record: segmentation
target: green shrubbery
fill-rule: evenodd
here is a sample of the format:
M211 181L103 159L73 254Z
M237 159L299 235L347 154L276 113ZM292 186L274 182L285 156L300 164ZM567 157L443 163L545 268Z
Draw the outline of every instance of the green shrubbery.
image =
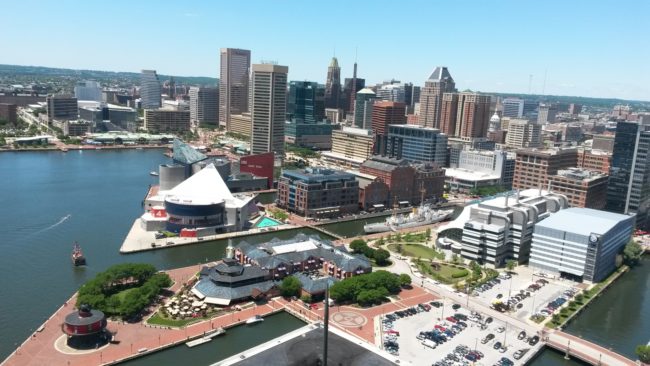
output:
M107 315L117 315L128 317L138 314L157 296L161 289L171 286L172 282L167 274L157 272L154 266L147 264L135 264L127 263L113 266L97 275L81 287L77 299L77 306L88 303L91 307L101 310Z
M467 269L463 269L456 271L451 275L453 279L454 278L461 278L466 276L470 273L469 272Z
M402 284L400 277L387 271L380 270L371 273L347 278L332 285L329 295L333 299L338 303L356 302L364 306L383 302L386 297L390 294L394 294L399 292Z
M389 260L390 254L387 250L383 249L374 249L368 246L364 240L359 239L355 239L350 243L350 247L354 253L366 255L365 256L370 259L373 259L377 265L382 266L390 264Z

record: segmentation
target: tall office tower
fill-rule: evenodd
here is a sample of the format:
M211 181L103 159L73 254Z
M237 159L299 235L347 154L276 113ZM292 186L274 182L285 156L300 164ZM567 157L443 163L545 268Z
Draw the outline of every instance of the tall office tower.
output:
M276 156L282 157L284 152L284 126L286 117L287 81L288 67L271 64L253 64L251 76L252 88L252 104L251 108L252 130L251 153L256 154L274 152Z
M406 108L405 103L388 101L378 101L373 104L371 126L374 137L374 154L386 155L387 151L388 135L388 126L394 124L406 124Z
M219 110L218 106L219 100L219 89L215 87L191 87L189 91L190 105L190 116L192 124L196 126L203 124L207 124L215 126L219 123Z
M57 94L57 95L46 96L46 110L48 118L48 123L50 124L55 120L63 121L68 120L74 120L78 118L79 111L78 108L78 99L68 94Z
M650 160L650 126L634 122L617 122L607 194L606 210L618 213L629 214L636 214L636 224L638 228L648 228L648 211L650 207Z
M420 87L416 86L411 83L404 84L405 97L404 101L407 107L407 114L411 114L414 113L415 105L417 103L419 103L420 95Z
M516 98L506 98L502 101L503 111L503 116L513 118L521 118L524 113L524 100Z
M79 81L74 88L74 94L77 100L88 101L93 101L102 102L102 90L100 84L96 81L83 80L85 81Z
M555 118L557 113L557 107L546 104L540 104L538 110L538 115L537 124L544 124L551 123L555 122Z
M324 88L316 82L302 81L291 81L289 84L289 92L287 104L287 120L307 124L315 124L325 120L324 93Z
M443 94L455 91L455 83L447 68L448 67L438 66L429 77L421 91L419 103L420 107L419 124L426 127L440 128L440 119Z
M231 115L238 115L249 111L249 82L251 62L251 54L250 50L237 49L233 48L222 48L220 51L220 73L219 96L219 125L225 127L227 131L230 131L230 121Z
M349 111L353 111L356 94L357 92L365 87L365 81L366 80L362 79L362 84L361 88L358 88L358 84L357 73L357 64L356 59L353 68L353 75L351 87L352 92L349 93ZM346 112L348 111L347 109Z
M439 128L442 132L448 136L455 136L458 109L459 93L444 93L442 98ZM422 104L420 104L420 108L422 108Z
M571 103L569 106L569 111L568 113L572 115L576 115L580 114L582 110L582 106L581 104Z
M360 128L366 129L370 129L372 118L374 101L376 100L376 94L369 88L364 88L358 92L355 99L354 116L354 126Z
M356 93L365 88L365 79L356 77L358 78L346 78L344 84L342 101L341 108L345 111L346 115L351 116L354 112Z
M405 103L405 88L403 84L398 83L396 84L390 84L382 85L377 91L377 97L379 100L383 100L395 102Z
M325 104L326 108L340 108L341 86L340 74L341 70L339 66L337 58L333 57L328 67L327 77L325 87Z
M157 74L155 70L141 70L141 78L140 93L142 108L145 109L155 109L161 107L161 85Z
M475 93L467 92L459 93L456 129L453 135L461 137L486 137L490 116L490 107L491 97L487 95L482 95Z
M505 141L506 146L512 148L537 148L542 146L542 142L541 125L532 123L524 119L513 119L509 121L508 132Z

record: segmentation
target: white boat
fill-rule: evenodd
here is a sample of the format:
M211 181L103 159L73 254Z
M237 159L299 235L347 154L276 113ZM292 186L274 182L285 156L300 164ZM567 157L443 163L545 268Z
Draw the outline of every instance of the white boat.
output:
M207 332L203 337L190 341L186 342L186 345L191 348L211 341L213 338L219 335L224 334L226 333L225 329L221 328L218 328L218 329Z
M439 222L449 217L453 212L453 210L435 210L428 206L420 206L407 215L402 214L390 216L383 222L364 225L364 232L370 234L391 231L397 231L401 229L422 226Z
M264 321L264 320L261 316L257 315L255 316L250 318L246 320L246 324L252 324Z
M159 176L159 173L155 171L151 171L149 174L152 176Z

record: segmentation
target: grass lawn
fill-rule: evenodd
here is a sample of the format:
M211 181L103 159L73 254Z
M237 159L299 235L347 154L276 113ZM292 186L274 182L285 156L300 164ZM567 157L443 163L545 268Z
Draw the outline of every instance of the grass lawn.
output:
M458 282L467 279L470 275L470 271L465 269L445 264L440 264L439 270L434 270L428 262L423 261L418 263L418 267L422 273L424 273L437 280L443 283L450 284ZM463 270L467 271L467 275L461 277L455 278L452 275L455 273Z
M174 319L162 316L160 312L158 311L146 321L148 324L165 326L178 327L182 327L187 325L193 323L205 320L218 315L223 315L221 314L213 313L206 317L189 318L183 319L178 319L174 320Z
M431 248L422 245L414 244L400 244L402 249L401 254L407 256L417 258L419 257L423 259L444 259L444 254L437 251ZM388 247L391 251L399 253L398 248L398 244L389 244Z

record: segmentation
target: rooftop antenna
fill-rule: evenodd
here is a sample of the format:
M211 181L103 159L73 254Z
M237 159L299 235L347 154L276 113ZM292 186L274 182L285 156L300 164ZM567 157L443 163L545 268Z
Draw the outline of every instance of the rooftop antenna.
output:
M543 80L542 95L545 95L545 89L547 78L547 69L545 69L544 78Z

